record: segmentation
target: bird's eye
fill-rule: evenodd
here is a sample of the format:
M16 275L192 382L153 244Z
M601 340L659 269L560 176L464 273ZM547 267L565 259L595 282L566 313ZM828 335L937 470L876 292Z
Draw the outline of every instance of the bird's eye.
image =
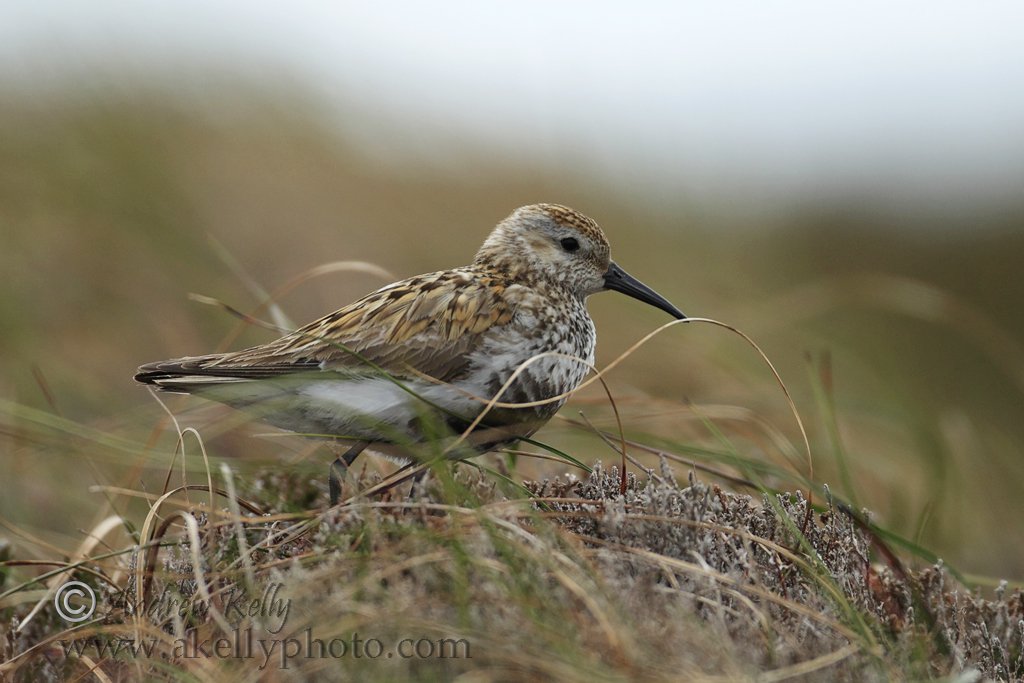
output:
M578 240L572 237L568 237L560 240L560 243L563 248L564 249L569 252L574 252L578 250L580 246Z

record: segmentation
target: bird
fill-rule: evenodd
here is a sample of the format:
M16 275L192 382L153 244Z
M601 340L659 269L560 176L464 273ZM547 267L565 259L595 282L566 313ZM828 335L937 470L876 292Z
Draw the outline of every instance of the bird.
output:
M596 220L560 204L532 204L515 210L492 229L470 265L411 277L383 287L342 308L270 342L237 351L172 359L141 365L133 379L164 392L191 394L255 413L259 420L282 429L332 441L347 448L330 465L328 480L331 506L338 504L346 471L365 448L408 463L417 459L415 446L440 437L464 434L471 453L483 453L531 436L560 409L572 392L581 385L594 363L597 334L585 302L590 295L611 289L684 320L686 316L670 302L611 261L609 242Z

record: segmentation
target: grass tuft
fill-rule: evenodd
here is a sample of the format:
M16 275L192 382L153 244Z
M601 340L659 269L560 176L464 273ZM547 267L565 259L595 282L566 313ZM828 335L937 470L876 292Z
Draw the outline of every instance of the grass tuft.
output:
M420 485L386 488L376 500L358 496L331 510L301 511L294 503L323 497L318 482L295 471L263 470L244 483L251 501L234 496L235 475L222 467L229 504L217 509L186 499L184 489L168 491L141 526L146 542L96 554L96 543L54 572L6 554L0 609L0 670L11 680L63 680L83 676L106 680L214 680L257 674L261 680L306 680L319 677L436 680L454 677L559 680L672 680L713 677L785 680L799 676L825 680L880 680L933 676L974 669L986 677L1024 679L1024 598L1003 585L990 601L963 589L940 563L905 576L873 560L873 539L852 516L831 505L812 511L801 492L738 495L690 474L683 480L664 457L654 471L627 474L623 495L620 470L596 465L586 477L560 476L524 483L529 496L466 464L437 464ZM70 576L88 583L99 596L94 619L71 626L57 614L47 587ZM363 491L382 484L381 475L364 469L355 484ZM25 628L25 619L34 602L42 607ZM159 511L173 501L177 507L168 515ZM333 644L337 658L318 644Z

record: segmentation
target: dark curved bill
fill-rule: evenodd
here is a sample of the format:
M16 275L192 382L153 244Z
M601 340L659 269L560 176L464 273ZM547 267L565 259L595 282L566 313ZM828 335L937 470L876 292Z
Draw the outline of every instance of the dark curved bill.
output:
M606 289L622 293L660 309L679 319L683 319L687 317L666 299L624 271L612 261L604 277Z

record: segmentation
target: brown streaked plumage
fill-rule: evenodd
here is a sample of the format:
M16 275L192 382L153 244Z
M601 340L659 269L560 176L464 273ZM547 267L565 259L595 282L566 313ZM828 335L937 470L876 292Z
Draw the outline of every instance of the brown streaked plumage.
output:
M331 497L335 503L340 492L339 473L370 443L377 450L411 456L409 446L424 438L424 418L438 415L458 431L472 422L520 366L539 354L557 352L529 363L499 399L503 404L541 401L573 391L581 383L593 361L596 333L585 307L586 296L607 289L620 291L682 318L683 314L663 298L624 272L610 260L608 241L595 221L565 206L540 204L518 208L492 231L469 266L417 276L390 285L270 343L235 352L162 361L141 366L134 379L164 391L196 394L237 407L257 411L265 422L293 431L355 442L332 468ZM517 408L505 406L489 411L469 441L482 452L533 433L563 405L564 397L541 405Z

